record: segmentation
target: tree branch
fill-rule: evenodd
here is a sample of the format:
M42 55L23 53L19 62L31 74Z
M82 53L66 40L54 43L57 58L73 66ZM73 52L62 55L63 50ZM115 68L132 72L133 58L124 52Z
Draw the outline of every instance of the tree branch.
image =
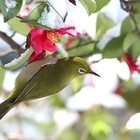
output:
M10 37L5 33L1 31L0 32L0 38L10 45L10 47L18 53L20 54L24 52L25 51L22 47L21 49L21 46L11 39L11 37Z
M127 1L125 0L120 0L121 8L125 11L129 13L129 15L133 22L135 26L135 31L138 35L140 38L140 30L138 26L137 20L136 20L134 12L132 6L134 4L140 4L140 0Z

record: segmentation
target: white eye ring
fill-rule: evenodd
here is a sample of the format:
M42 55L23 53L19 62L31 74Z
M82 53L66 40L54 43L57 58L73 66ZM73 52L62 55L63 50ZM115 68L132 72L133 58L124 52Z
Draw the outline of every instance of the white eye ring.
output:
M85 69L81 68L79 68L78 71L78 73L82 74L86 73Z

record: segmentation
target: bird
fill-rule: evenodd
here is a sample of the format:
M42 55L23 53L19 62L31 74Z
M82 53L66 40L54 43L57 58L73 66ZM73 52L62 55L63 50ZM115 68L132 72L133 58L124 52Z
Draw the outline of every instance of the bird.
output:
M59 59L52 57L47 57L43 59L38 60L28 64L23 68L17 77L15 81L15 85L14 89L10 93L8 98L0 104L0 119L2 119L12 108L16 106L20 103L24 101L27 101L41 98L55 94L59 92L70 83L73 79L77 78L86 74L92 74L99 77L101 76L91 70L90 65L83 59L79 57L74 57L70 56L72 57L67 57Z

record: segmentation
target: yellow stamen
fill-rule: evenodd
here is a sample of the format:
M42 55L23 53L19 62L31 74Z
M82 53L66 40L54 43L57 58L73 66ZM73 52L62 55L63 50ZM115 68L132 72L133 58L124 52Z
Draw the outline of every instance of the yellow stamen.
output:
M47 31L46 36L47 34L47 38L51 40L52 42L56 43L61 36L61 35L54 31Z

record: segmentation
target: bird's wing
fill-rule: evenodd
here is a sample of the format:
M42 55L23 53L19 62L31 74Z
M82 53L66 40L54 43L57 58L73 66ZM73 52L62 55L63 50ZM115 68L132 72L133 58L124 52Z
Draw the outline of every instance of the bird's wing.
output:
M42 67L46 65L55 64L57 62L57 58L44 58L46 59L42 59L29 64L21 71L16 80L16 81L15 85L19 83L20 82L26 81L25 82L30 80Z
M17 78L16 82L15 87L18 87L18 83L20 82L24 82L25 83L21 92L15 93L16 95L16 99L13 101L16 102L24 101L24 100L36 98L36 95L35 94L38 89L39 80L37 79L44 78L42 74L41 76L39 75L37 77L37 74L40 74L42 73L39 71L43 70L41 69L47 65L50 66L48 65L52 66L49 64L54 64L58 61L57 60L56 58L50 59L50 58L46 60L42 62L42 61L39 63L29 64L30 65L30 69L29 66L24 69ZM38 64L42 65L38 68L36 68ZM34 66L35 69L32 69ZM46 72L47 74L47 69ZM46 78L45 80L47 80ZM31 93L33 94L30 94Z
M32 97L28 97L26 96L30 94L28 93L32 93L32 91L37 91L38 86L37 85L37 79L34 75L26 85L24 89L23 89L21 93L19 93L19 94L14 101L14 103L19 102L26 100L25 98L31 99L30 98Z

